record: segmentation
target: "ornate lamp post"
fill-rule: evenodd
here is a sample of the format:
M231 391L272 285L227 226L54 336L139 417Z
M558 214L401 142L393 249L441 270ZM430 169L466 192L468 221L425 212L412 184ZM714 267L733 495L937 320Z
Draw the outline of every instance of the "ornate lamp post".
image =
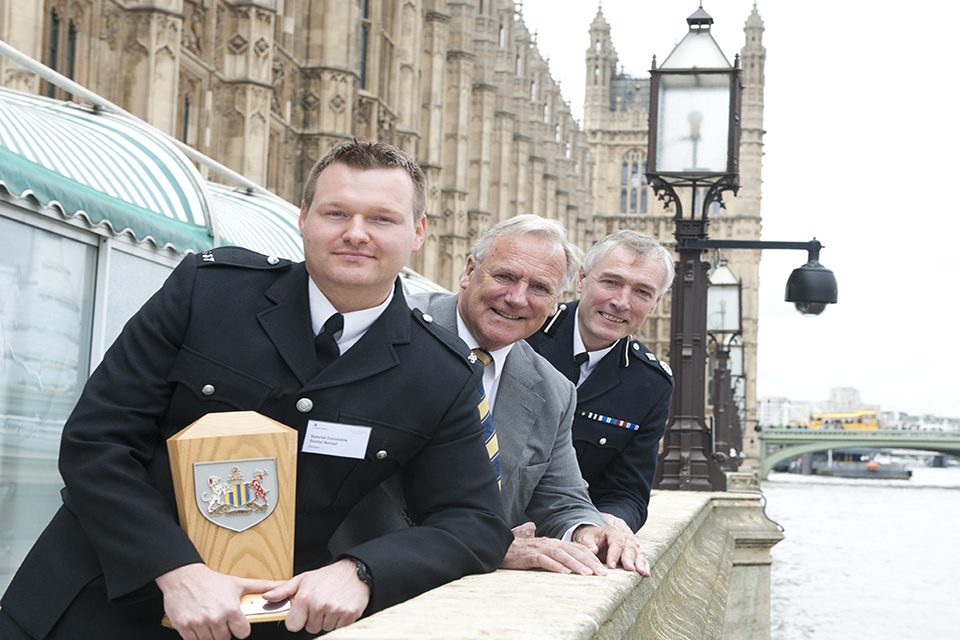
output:
M670 362L675 374L675 389L656 480L658 488L681 490L726 490L726 476L720 464L730 449L715 453L712 438L705 421L708 264L699 259L703 248L807 249L808 262L793 272L787 285L786 297L804 315L815 315L837 300L837 284L832 272L818 263L820 242L715 241L707 238L709 207L715 202L721 203L723 191L737 191L740 132L741 77L738 57L731 66L710 33L713 20L701 7L686 20L690 30L658 69L654 58L651 73L650 117L647 177L660 198L674 207L678 260L677 274L672 293ZM686 215L677 189L689 190L691 207Z
M707 264L700 260L701 249L686 247L685 240L706 238L708 221L707 209L726 190L738 190L739 121L741 88L740 68L729 63L709 31L713 20L701 7L687 19L689 32L658 69L655 58L652 66L648 164L648 178L660 197L675 206L675 234L680 255L671 308L671 360L676 382L664 447L658 466L658 486L663 489L698 490L725 490L726 476L712 455L713 447L704 417L705 393ZM690 188L692 210L685 216L676 188ZM702 210L697 211L698 192L706 187Z
M731 346L741 331L741 283L723 261L709 276L709 288L707 292L707 331L715 345L715 367L712 379L712 396L714 412L713 439L713 454L724 471L734 472L739 468L742 439L740 431L739 418L733 395L731 363Z

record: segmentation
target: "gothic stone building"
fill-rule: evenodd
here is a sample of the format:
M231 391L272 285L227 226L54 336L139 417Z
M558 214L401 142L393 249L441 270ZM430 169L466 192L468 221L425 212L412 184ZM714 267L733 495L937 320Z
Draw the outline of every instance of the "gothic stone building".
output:
M387 141L408 151L421 163L428 177L428 239L410 266L449 289L454 288L464 259L477 233L491 224L520 213L533 213L561 220L582 248L615 229L634 228L673 244L673 214L655 196L644 177L650 79L629 77L618 71L618 58L602 8L585 31L587 74L583 124L576 122L523 19L521 6L512 0L0 0L0 39L296 204L310 166L338 141L354 137ZM744 80L740 192L711 214L711 238L759 239L764 69L763 24L755 7L745 23L745 44L740 53ZM731 252L724 256L743 284L746 433L754 426L759 251ZM64 91L0 56L0 83L10 88L68 100ZM638 336L660 357L669 358L669 300L665 299ZM746 437L746 454L758 454Z

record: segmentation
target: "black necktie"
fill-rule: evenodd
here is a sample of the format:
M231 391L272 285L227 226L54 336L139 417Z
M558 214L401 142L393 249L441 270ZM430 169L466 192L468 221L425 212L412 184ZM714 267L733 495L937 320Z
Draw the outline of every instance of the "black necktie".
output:
M581 374L581 366L589 360L589 356L587 352L581 352L574 357L574 363L576 367L574 377L572 380L573 384L578 384Z
M317 373L319 373L332 363L340 354L339 348L334 337L336 333L342 330L343 326L343 317L340 313L335 313L327 319L322 328L315 338L315 350L317 366Z

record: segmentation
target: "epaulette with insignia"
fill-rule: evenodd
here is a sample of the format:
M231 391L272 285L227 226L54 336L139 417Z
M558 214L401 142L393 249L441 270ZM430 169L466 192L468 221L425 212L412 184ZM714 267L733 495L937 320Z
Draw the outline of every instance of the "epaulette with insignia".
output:
M270 269L286 267L292 264L292 260L280 258L275 255L266 255L241 247L228 246L230 247L220 247L204 251L197 256L199 266L232 266L256 269Z
M640 360L645 362L649 365L660 370L672 379L673 376L672 369L668 364L659 359L651 352L647 349L637 340L629 340L629 350L632 355Z
M568 308L567 304L560 304L558 307L558 311L551 317L543 328L543 332L547 335L552 335L557 330L557 326L563 315L567 312Z
M411 311L418 324L422 326L433 335L445 346L451 351L458 356L458 358L472 367L477 366L483 366L477 364L477 358L460 338L455 334L436 323L431 315L417 308L413 308Z

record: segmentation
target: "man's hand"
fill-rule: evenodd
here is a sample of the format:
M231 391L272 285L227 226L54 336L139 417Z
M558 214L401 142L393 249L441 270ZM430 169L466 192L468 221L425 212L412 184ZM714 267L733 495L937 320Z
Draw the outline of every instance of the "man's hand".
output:
M289 597L294 600L285 620L286 629L295 632L305 628L308 633L314 634L343 627L353 623L362 615L370 600L370 588L357 577L357 565L352 559L343 559L331 565L300 574L278 587L262 595L267 601L279 601Z
M634 534L628 534L622 529L616 526L607 526L601 527L590 525L586 525L577 528L573 535L573 540L583 545L599 557L604 558L608 567L613 568L620 564L628 571L634 571L646 577L650 577L649 564L644 554L640 551L639 544Z
M635 535L635 533L624 520L610 513L601 512L601 515L608 524L612 526L616 526L620 528L629 535Z
M233 636L246 639L250 633L250 624L240 609L241 596L252 593L261 593L277 587L280 583L275 581L238 578L216 572L200 562L179 567L157 577L155 581L163 593L165 612L172 626L186 640L229 640Z
M500 566L505 569L521 569L540 568L561 573L577 573L583 575L606 575L606 570L595 554L582 544L543 537L527 537L527 532L521 528L515 531L515 538Z

